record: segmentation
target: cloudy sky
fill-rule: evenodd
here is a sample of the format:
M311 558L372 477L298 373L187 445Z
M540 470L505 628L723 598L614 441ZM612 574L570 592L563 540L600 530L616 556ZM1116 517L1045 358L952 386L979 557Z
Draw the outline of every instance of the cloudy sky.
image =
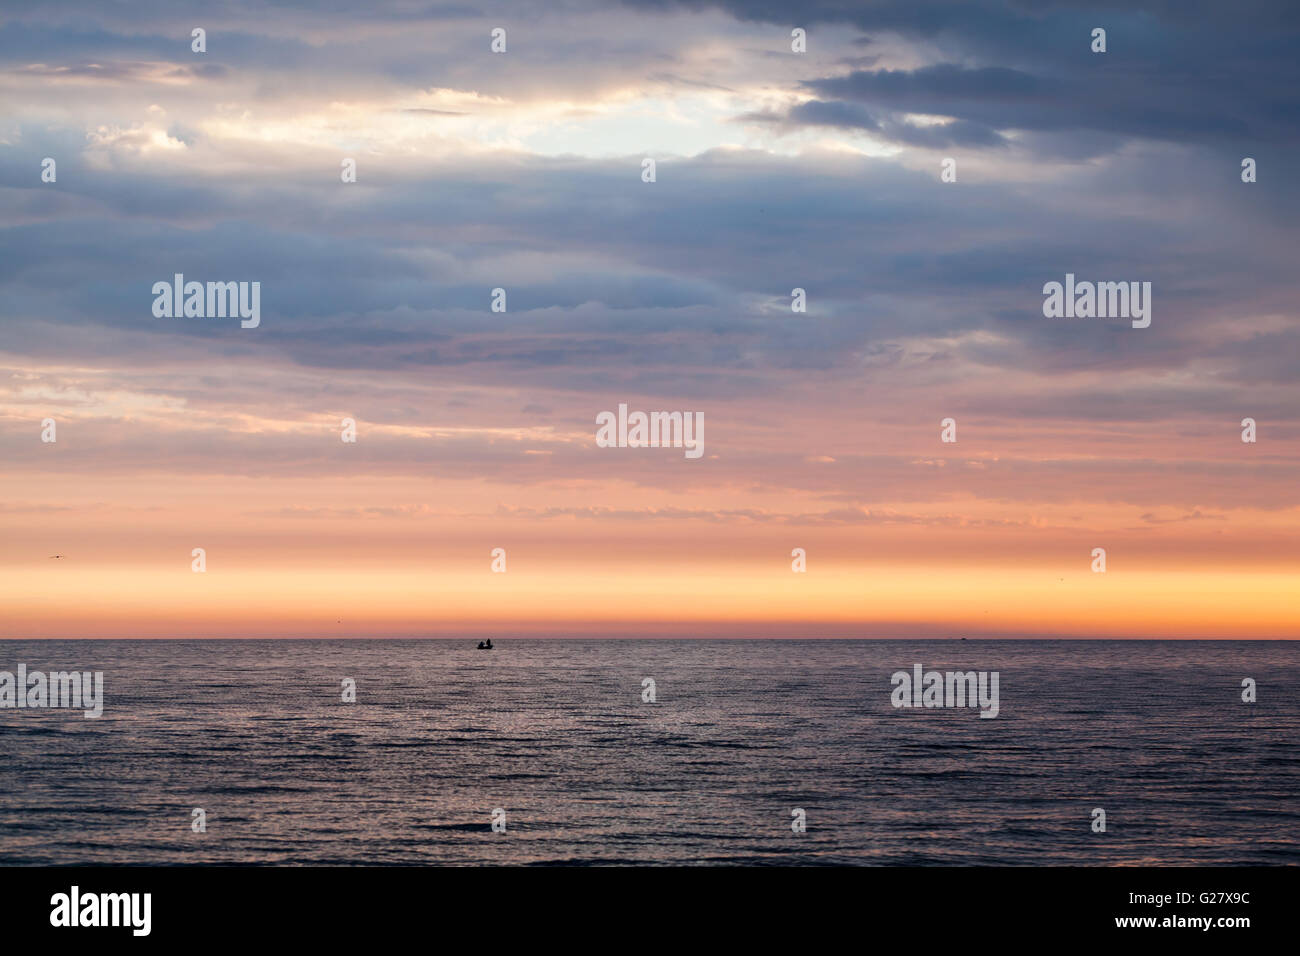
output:
M607 635L1300 637L1300 333L1296 322L1300 8L1290 2L802 2L497 2L487 14L466 3L131 2L9 5L0 17L0 636ZM182 272L188 280L261 282L261 326L220 318L155 318L151 287ZM1121 319L1044 318L1042 285L1065 278L1152 283L1151 327ZM704 451L596 447L595 416L618 407L704 413ZM507 573L491 573L491 549L506 549ZM792 549L806 549L807 573L791 572ZM940 441L942 419L956 420L957 443ZM791 312L792 289L806 289L807 312ZM1257 183L1242 182L1243 157L1257 161ZM491 311L492 289L507 290L507 312ZM358 422L355 445L339 438L346 417ZM807 52L791 52L793 28L806 30ZM1257 443L1241 441L1245 417L1257 421ZM1106 53L1091 52L1095 27L1106 29ZM506 53L490 50L495 27L506 30ZM1106 574L1091 571L1096 547L1106 548Z

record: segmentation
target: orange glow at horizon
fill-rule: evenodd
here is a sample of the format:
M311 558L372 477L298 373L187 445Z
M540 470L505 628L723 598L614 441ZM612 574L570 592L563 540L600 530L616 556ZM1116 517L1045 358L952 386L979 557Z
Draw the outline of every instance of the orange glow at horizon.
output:
M202 575L181 567L95 565L76 569L76 606L68 607L68 568L8 570L0 596L7 609L2 637L325 636L446 635L468 630L523 630L607 627L607 637L660 624L698 624L706 636L715 625L741 626L737 632L766 637L768 625L806 624L810 637L824 624L841 636L853 636L853 625L887 621L904 638L916 626L1011 636L1041 634L1080 637L1183 637L1300 638L1295 612L1293 574L1195 571L1096 574L1062 567L1022 568L835 566L797 575L777 561L675 568L629 565L612 570L557 563L490 574L485 554L482 573L444 565L358 570L212 566ZM877 627L864 633L884 637Z
M1300 558L1294 510L1240 508L1227 520L1167 520L1121 504L1079 500L1008 502L949 494L849 506L746 487L734 474L719 488L653 489L614 479L536 479L520 485L468 478L429 483L415 476L185 476L43 473L5 482L9 498L0 548L0 637L293 637L450 636L461 633L748 636L1017 636L1300 639L1296 586ZM1091 572L1091 548L1107 547L1108 572ZM495 546L507 549L507 573L489 570ZM807 573L791 572L791 550L806 549ZM194 547L206 549L206 572L190 571Z

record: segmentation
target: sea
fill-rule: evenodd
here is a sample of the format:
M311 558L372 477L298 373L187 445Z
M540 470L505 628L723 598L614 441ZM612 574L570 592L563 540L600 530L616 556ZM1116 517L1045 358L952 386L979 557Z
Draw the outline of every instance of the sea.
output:
M1284 641L499 639L485 652L476 637L457 640L0 640L0 671L103 671L103 714L89 720L78 710L0 708L0 865L203 864L274 865L558 865L907 866L1300 864L1300 643ZM999 707L994 719L971 707L896 707L892 674L925 670L998 673Z

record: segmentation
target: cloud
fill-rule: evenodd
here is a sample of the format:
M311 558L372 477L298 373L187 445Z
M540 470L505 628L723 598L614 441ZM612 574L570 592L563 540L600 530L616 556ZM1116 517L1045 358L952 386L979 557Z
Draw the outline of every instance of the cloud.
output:
M45 466L30 423L51 412L84 429L58 460L77 474L225 470L241 475L439 475L530 488L588 481L675 496L721 487L743 504L682 512L683 520L867 522L946 513L959 492L1008 512L966 517L1014 525L1027 502L1134 507L1127 521L1154 526L1165 510L1293 507L1300 333L1293 320L1296 187L1282 172L1296 135L1295 15L1283 5L1249 5L1240 17L1207 16L1203 5L1145 4L1094 10L1067 3L816 3L800 9L811 52L789 52L789 8L771 3L505 5L511 53L489 53L486 22L474 9L408 5L369 11L341 3L289 9L231 1L210 28L206 58L188 51L189 17L160 2L17 14L0 27L0 95L15 108L0 124L0 364L41 378L0 391L0 433L7 461L30 476ZM706 412L708 469L685 470L680 459L601 457L589 442L595 412L623 401ZM1069 272L1091 279L1152 281L1154 325L1044 319L1041 287ZM233 321L153 318L151 284L179 272L194 280L260 280L263 326L250 332ZM362 455L323 459L321 442L345 413L367 424ZM1261 449L1227 444L1244 414L1261 420ZM938 421L961 420L962 455L935 446ZM1109 24L1110 53L1086 50L1095 16ZM808 504L749 506L748 495L796 496ZM1260 183L1240 183L1241 156L1260 159ZM958 182L939 182L938 157L957 156ZM39 181L42 157L58 158L58 183ZM340 183L342 157L358 160L358 183ZM491 289L507 289L508 312L489 311ZM640 181L644 157L658 158L657 182ZM794 287L807 291L808 313L789 310Z

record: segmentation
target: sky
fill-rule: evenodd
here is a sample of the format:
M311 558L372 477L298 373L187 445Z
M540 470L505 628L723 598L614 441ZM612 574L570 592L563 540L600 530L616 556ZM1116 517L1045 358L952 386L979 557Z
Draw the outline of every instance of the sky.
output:
M0 10L0 637L623 636L1300 638L1300 331L1296 322L1300 8L1289 2L1124 1L624 2L381 3L69 2ZM260 282L260 320L155 316L153 285L181 273L187 280ZM598 446L596 417L618 408L702 414L704 451ZM1151 320L1045 317L1043 285L1077 280L1151 283Z

